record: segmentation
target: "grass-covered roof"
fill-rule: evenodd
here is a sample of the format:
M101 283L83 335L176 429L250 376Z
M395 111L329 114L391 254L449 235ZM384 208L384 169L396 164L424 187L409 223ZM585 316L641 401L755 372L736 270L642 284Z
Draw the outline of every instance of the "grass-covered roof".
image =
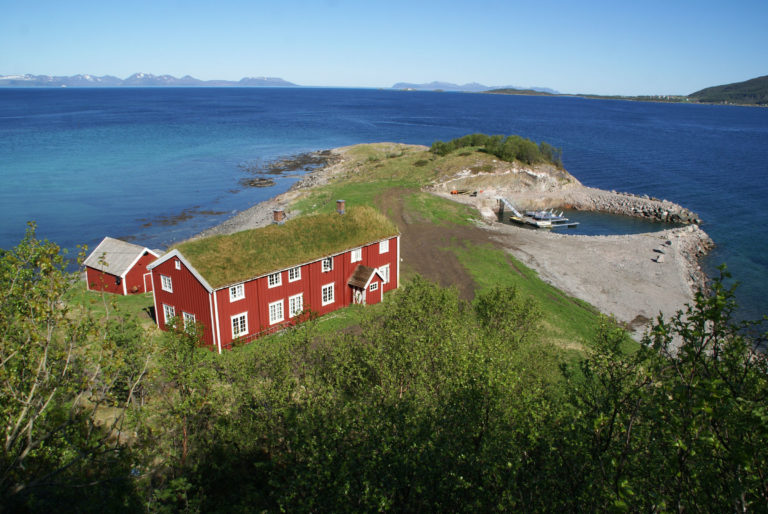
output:
M277 270L301 264L398 234L396 226L378 211L370 207L353 207L347 209L345 214L331 213L302 216L287 221L282 225L272 225L262 228L243 231L230 235L214 236L182 243L175 246L214 289L236 283Z

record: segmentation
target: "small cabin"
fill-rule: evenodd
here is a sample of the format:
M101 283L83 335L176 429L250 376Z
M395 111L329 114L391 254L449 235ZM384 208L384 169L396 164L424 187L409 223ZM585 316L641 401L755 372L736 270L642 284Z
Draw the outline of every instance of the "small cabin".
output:
M181 243L150 265L152 275L156 320L159 328L166 330L170 321L198 324L202 343L219 352L301 321L307 311L321 316L352 304L372 305L383 301L385 293L397 288L400 274L400 236L398 230L384 215L370 207L354 207L345 212L341 201L336 213L303 216L285 221L281 211L272 225L224 236L214 236Z
M151 274L147 267L158 258L159 254L147 248L110 237L105 237L90 254L85 261L87 288L93 291L106 292L123 295L135 294L148 292L153 290Z

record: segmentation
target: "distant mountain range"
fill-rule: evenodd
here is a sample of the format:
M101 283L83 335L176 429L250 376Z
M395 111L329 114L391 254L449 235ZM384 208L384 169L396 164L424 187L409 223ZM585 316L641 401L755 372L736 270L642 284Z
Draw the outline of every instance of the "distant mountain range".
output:
M717 86L709 87L688 95L688 98L701 102L712 103L727 103L751 105L759 105L768 106L768 75L736 83Z
M398 82L392 86L393 89L427 91L433 91L437 90L455 92L483 92L502 89L508 90L531 91L552 94L560 94L556 91L548 88L540 87L528 87L524 88L515 86L488 86L474 82L461 85L446 82L432 81L434 82L420 84L403 82Z
M70 76L24 75L16 75L0 76L0 87L289 87L298 85L279 78L271 77L247 77L238 81L216 80L203 81L187 75L179 78L169 75L156 75L145 73L136 73L124 79L108 75L98 76L83 74Z

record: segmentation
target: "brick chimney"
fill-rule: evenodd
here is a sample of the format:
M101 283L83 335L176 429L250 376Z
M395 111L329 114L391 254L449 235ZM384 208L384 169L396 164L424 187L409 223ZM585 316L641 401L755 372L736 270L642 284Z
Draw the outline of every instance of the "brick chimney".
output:
M273 223L276 224L283 224L285 221L285 213L283 209L282 208L278 208L273 210Z
M345 200L336 200L336 211L342 216L345 212Z

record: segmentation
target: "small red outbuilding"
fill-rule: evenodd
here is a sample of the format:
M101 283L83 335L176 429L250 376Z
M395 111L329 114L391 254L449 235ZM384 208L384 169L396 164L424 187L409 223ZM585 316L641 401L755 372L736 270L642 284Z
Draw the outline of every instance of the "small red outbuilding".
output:
M159 254L145 247L140 246L117 239L105 237L102 241L85 260L87 286L89 290L101 291L124 295L141 293L152 291L152 284L151 275L146 267L158 258Z

